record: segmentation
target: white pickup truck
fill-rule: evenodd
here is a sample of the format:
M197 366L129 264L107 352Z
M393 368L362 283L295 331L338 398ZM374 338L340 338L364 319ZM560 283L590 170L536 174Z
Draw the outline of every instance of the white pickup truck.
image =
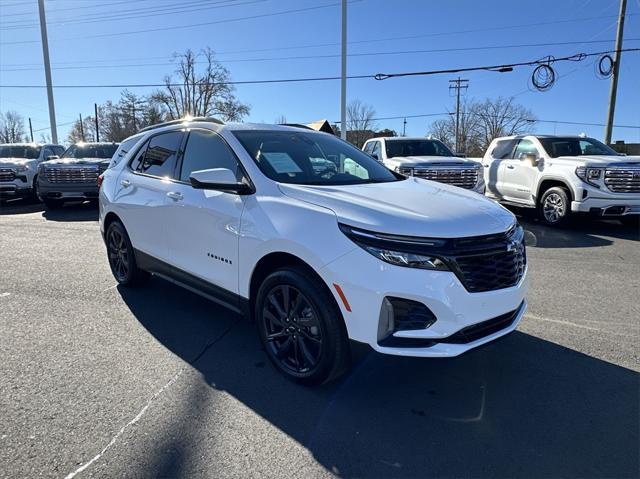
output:
M457 156L443 143L439 140L427 138L387 137L369 139L363 146L363 151L381 162L388 168L401 174L449 184L467 189L483 194L485 189L482 171L482 166L479 162Z
M593 215L620 219L624 223L637 225L640 217L640 157L620 154L597 140L585 137L566 137L538 135L497 138L491 143L483 159L484 175L487 188L486 194L502 203L538 209L540 219L548 225L561 225L574 213L589 213Z

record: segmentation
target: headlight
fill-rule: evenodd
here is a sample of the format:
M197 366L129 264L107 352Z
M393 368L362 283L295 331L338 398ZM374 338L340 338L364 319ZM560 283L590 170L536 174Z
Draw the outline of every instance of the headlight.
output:
M15 167L15 171L19 173L22 172L24 172L30 169L29 168L27 165L19 165Z
M575 172L578 177L585 182L595 187L599 188L600 186L595 182L603 177L603 168L594 168L581 166L576 168Z
M429 254L428 249L439 246L446 240L437 239L404 237L370 232L340 224L339 228L349 239L369 253L382 261L398 266L441 271L451 271L446 263L437 256Z

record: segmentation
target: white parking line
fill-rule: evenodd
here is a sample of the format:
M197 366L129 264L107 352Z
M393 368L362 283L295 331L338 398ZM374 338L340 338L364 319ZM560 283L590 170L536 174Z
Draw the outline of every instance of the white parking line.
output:
M2 292L4 293L0 293L0 298L6 297L10 296L11 293L7 292Z
M602 330L595 328L567 321L559 320L537 316L527 313L526 312L525 317L537 320L552 322L560 324L568 325L589 330L601 332Z

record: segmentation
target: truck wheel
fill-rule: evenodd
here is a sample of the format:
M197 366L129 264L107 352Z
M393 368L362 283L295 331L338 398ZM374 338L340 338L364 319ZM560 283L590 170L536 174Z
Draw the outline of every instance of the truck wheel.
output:
M151 274L137 267L134 251L127 233L123 225L118 221L114 221L109 225L105 234L108 258L109 264L113 275L120 285L127 286L137 286L142 284L149 279Z
M56 199L43 199L44 206L48 209L57 209L62 207L64 203L64 201Z
M256 296L255 307L255 316L260 337L267 355L276 368L289 379L295 382L307 385L313 385L326 382L339 376L347 369L350 361L349 343L341 312L327 288L310 280L307 272L300 267L293 266L277 270L268 276L261 285Z
M31 198L32 200L37 202L41 201L40 198L39 194L38 177L39 176L35 175L33 180Z
M571 212L571 206L567 189L562 187L552 187L545 191L541 198L538 209L540 219L546 224L550 226L559 226L565 224L570 216Z

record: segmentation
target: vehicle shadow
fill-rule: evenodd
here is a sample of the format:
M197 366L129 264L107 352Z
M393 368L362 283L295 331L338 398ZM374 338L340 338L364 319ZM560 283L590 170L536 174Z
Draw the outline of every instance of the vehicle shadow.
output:
M593 477L637 477L639 465L639 434L640 374L520 332L457 358L437 360L382 356L366 348L358 348L353 369L343 380L316 388L305 388L287 381L272 368L257 339L254 325L199 297L154 277L146 288L133 290L120 288L120 294L139 322L165 347L198 370L206 382L193 394L207 396L207 388L228 393L306 448L324 468L344 477ZM193 431L214 426L209 418L184 412L198 407L177 404L165 437L156 437L144 467L147 475L157 478L189 470L191 458L208 456ZM202 350L203 340L219 334L221 318L235 321L231 330L215 344Z
M602 246L607 246L613 244L615 239L632 240L640 241L640 228L624 225L617 220L606 220L584 216L572 217L568 224L562 227L550 227L543 224L536 218L534 212L514 207L509 209L517 216L520 223L525 229L525 238L527 246L541 248L584 248Z
M40 202L36 200L27 198L21 198L7 201L5 202L0 202L0 216L5 215L14 215L36 213L44 210L44 205Z
M43 212L43 216L46 220L51 221L68 222L97 221L98 219L99 213L97 205L95 202L84 201L86 202L80 202L66 203L61 207L53 209L45 209Z

